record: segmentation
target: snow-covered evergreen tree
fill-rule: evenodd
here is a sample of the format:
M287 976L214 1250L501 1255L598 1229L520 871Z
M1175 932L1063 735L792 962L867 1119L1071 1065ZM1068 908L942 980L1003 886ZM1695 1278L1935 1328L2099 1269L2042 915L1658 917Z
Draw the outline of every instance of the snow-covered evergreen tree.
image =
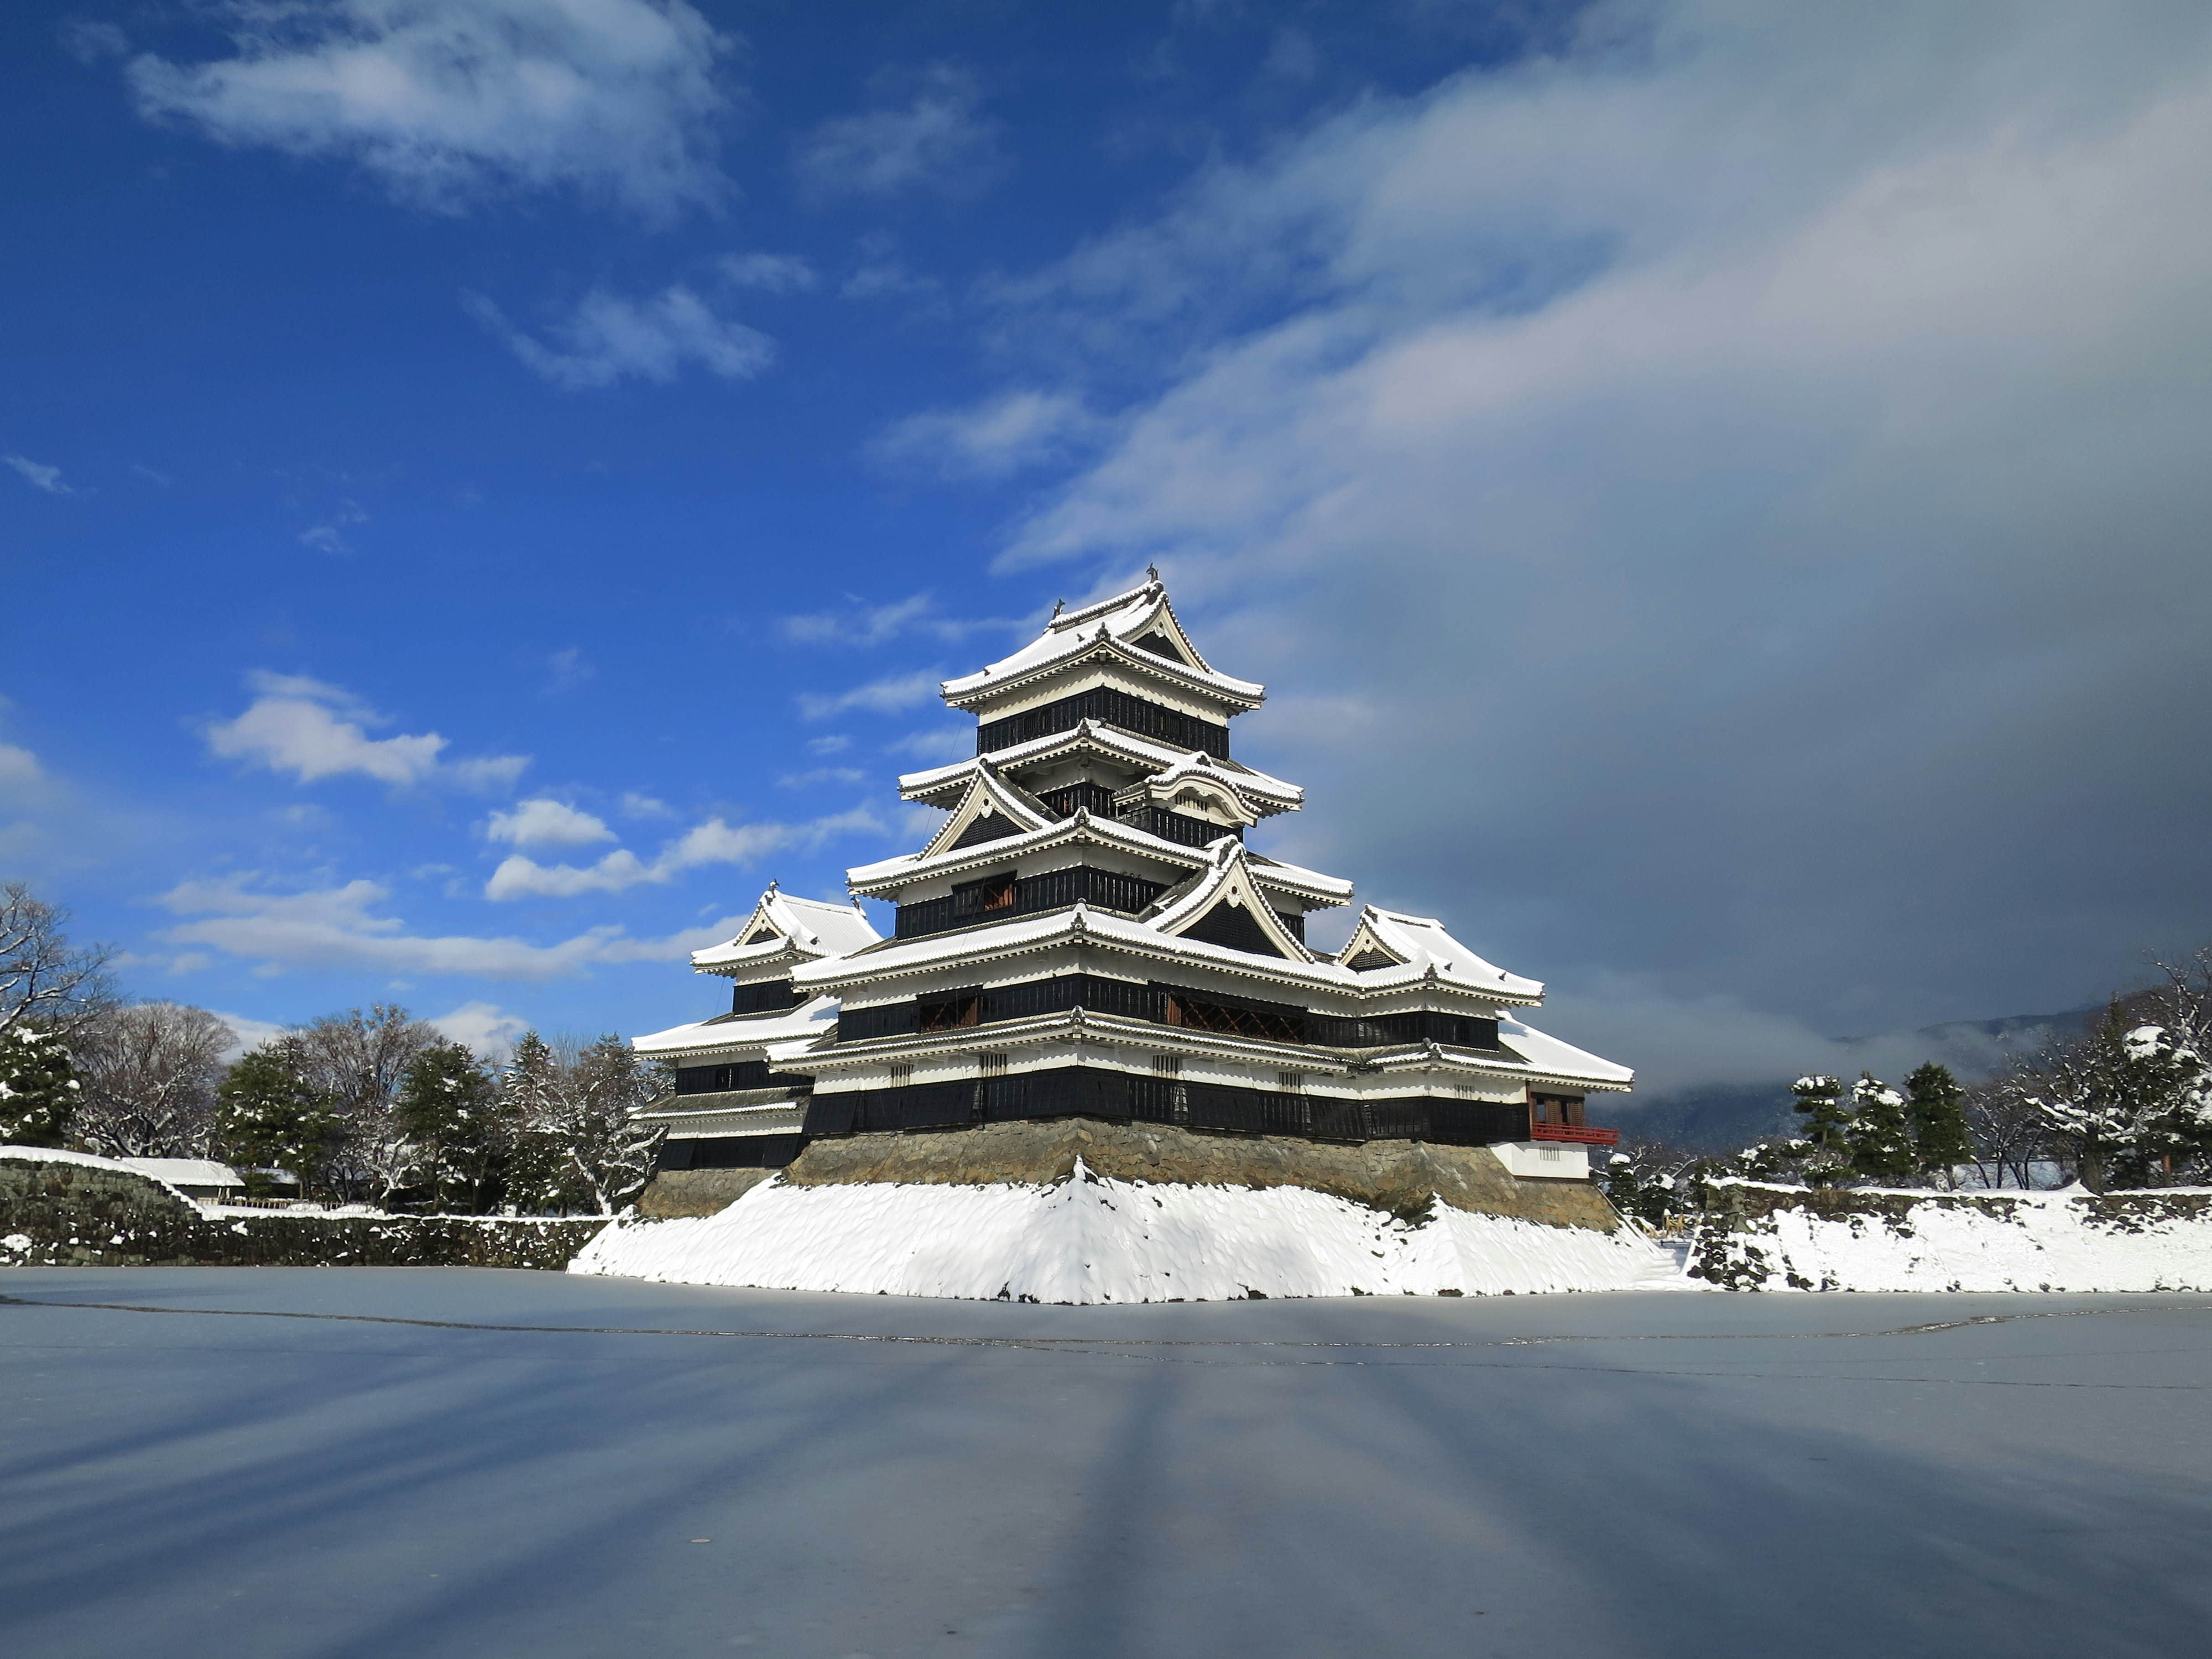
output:
M1918 1066L1906 1078L1906 1111L1911 1130L1917 1170L1950 1185L1954 1170L1977 1161L1978 1154L1966 1118L1965 1090L1946 1066L1930 1062Z
M304 1194L326 1189L328 1166L345 1127L331 1098L313 1078L313 1060L296 1035L286 1035L260 1045L234 1061L217 1091L216 1142L230 1159L249 1170L275 1168L294 1172Z
M66 1145L82 1093L65 1039L59 1033L31 1023L17 1023L0 1029L0 1144L59 1147Z
M508 1139L500 1094L471 1049L462 1043L441 1040L417 1054L403 1075L392 1116L406 1140L415 1179L435 1210L482 1211L493 1201Z
M635 1198L653 1175L663 1130L635 1123L630 1115L665 1091L662 1067L643 1062L619 1036L605 1036L567 1060L532 1031L519 1041L504 1078L509 1108L519 1127L510 1183L515 1202L538 1210L611 1214Z
M1815 1186L1834 1185L1844 1178L1850 1168L1850 1111L1843 1103L1844 1086L1839 1079L1825 1075L1802 1076L1791 1085L1795 1110L1805 1121L1804 1139L1811 1148L1803 1159L1802 1177Z
M1854 1108L1847 1127L1852 1172L1878 1183L1893 1183L1909 1179L1917 1171L1917 1159L1904 1095L1864 1072L1853 1087Z
M2212 1144L2212 1070L2192 1042L2162 1025L2138 1023L2120 999L2115 998L2106 1018L2085 1042L2061 1050L2039 1066L2033 1102L2055 1137L2073 1152L2083 1182L2095 1190L2142 1185L2170 1178Z

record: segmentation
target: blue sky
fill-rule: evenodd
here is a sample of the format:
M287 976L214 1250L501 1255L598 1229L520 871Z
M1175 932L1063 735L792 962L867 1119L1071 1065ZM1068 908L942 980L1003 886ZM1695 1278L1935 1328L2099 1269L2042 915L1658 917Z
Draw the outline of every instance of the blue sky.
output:
M0 686L0 863L124 949L127 988L270 1024L387 997L472 1031L652 1030L716 1004L683 963L773 877L814 896L917 836L890 780L959 744L932 684L1002 652L1048 611L1159 562L1205 647L1276 695L1238 726L1240 751L1312 792L1272 842L1555 985L1554 1024L1662 1080L1768 1075L1816 1060L1821 1036L2078 1004L2212 933L2205 872L2208 397L2212 20L2198 6L1855 8L1848 18L1743 4L743 6L649 0L15 5L0 16L9 237L0 254L0 540L11 612Z

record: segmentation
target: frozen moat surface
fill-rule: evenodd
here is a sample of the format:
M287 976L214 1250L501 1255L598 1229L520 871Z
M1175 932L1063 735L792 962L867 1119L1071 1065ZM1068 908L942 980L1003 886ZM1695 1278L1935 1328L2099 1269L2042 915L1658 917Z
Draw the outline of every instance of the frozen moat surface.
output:
M2202 1652L2212 1607L2212 1297L1617 1295L1540 1298L1378 1298L1078 1309L763 1292L483 1270L11 1270L1 1283L0 1396L0 1652L27 1656L787 1656L1656 1655L2175 1655ZM140 1312L24 1304L107 1303L183 1311Z

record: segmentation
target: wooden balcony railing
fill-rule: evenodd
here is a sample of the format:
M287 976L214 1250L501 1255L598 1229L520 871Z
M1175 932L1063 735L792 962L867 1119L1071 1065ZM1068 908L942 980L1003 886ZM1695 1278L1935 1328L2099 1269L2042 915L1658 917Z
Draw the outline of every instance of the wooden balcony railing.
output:
M1620 1131L1607 1127L1592 1127L1538 1121L1531 1125L1531 1139L1540 1141L1548 1140L1595 1146L1613 1146L1619 1143Z

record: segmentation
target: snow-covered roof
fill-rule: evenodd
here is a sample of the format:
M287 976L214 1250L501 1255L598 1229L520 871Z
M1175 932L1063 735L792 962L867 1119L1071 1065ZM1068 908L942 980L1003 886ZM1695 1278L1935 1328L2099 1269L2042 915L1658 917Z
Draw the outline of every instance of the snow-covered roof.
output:
M1047 829L1060 820L1040 801L987 764L976 767L969 776L966 793L951 811L950 817L914 859L922 861L957 849L963 836L981 819L987 836L992 829L1005 832L989 838L1001 841L1009 836Z
M1540 1001L1540 988L1526 992L1527 981L1480 981L1436 966L1358 974L1326 958L1305 962L1261 956L1159 931L1154 925L1078 904L1074 908L947 933L889 940L851 957L800 964L793 972L796 984L823 993L957 965L965 966L1042 951L1077 941L1124 948L1157 960L1182 961L1216 967L1277 988L1322 988L1364 1000L1423 987L1463 992L1492 1004Z
M836 1024L839 1006L836 997L820 994L785 1012L763 1015L723 1015L633 1038L632 1047L639 1054L669 1056L739 1048L819 1036Z
M881 937L857 907L784 896L772 882L744 925L730 941L691 953L696 970L726 974L757 963L768 963L787 951L810 958L845 955L878 941Z
M67 1164L123 1172L156 1181L184 1202L191 1202L190 1196L164 1178L134 1168L125 1161L64 1149L8 1144L0 1146L0 1161Z
M213 1187L240 1188L246 1184L238 1172L225 1164L208 1159L171 1158L122 1158L114 1161L136 1171L178 1187Z
M1311 963L1320 959L1285 927L1259 890L1252 860L1240 842L1225 836L1206 848L1207 867L1162 896L1140 921L1162 933L1179 936L1222 903L1243 908L1263 934L1273 942L1285 960Z
M1626 1086L1633 1080L1633 1070L1608 1061L1510 1018L1501 1018L1498 1028L1501 1042L1526 1060L1534 1069L1548 1074Z
M1155 576L1139 588L1081 609L1056 615L1036 641L977 672L944 683L941 695L954 707L968 707L987 701L1025 681L1100 648L1142 672L1205 690L1229 703L1255 708L1265 697L1265 687L1218 672L1203 659L1175 617L1163 584ZM1169 645L1166 653L1134 642L1156 635Z
M901 775L898 781L902 797L931 805L965 787L970 776L982 764L999 769L1024 768L1049 762L1068 753L1095 751L1149 773L1164 772L1189 761L1192 753L1095 720L1086 720L1072 728L937 768ZM1304 789L1232 760L1206 757L1208 766L1255 805L1268 811L1297 811L1304 803Z
M1433 967L1441 976L1486 988L1495 987L1518 1000L1541 1000L1542 983L1506 973L1452 937L1439 920L1390 911L1371 904L1365 906L1351 937L1337 959L1347 965L1375 949L1395 960L1396 966L1364 970L1361 975L1385 984L1406 977L1408 969L1417 977Z
M932 854L906 854L848 870L847 883L854 891L872 896L887 896L917 882L989 868L1024 856L1086 843L1111 846L1196 872L1212 867L1211 851L1173 842L1133 825L1081 811L1036 830ZM1347 902L1354 890L1352 882L1251 854L1255 879L1318 907ZM1221 838L1240 846L1225 828Z

